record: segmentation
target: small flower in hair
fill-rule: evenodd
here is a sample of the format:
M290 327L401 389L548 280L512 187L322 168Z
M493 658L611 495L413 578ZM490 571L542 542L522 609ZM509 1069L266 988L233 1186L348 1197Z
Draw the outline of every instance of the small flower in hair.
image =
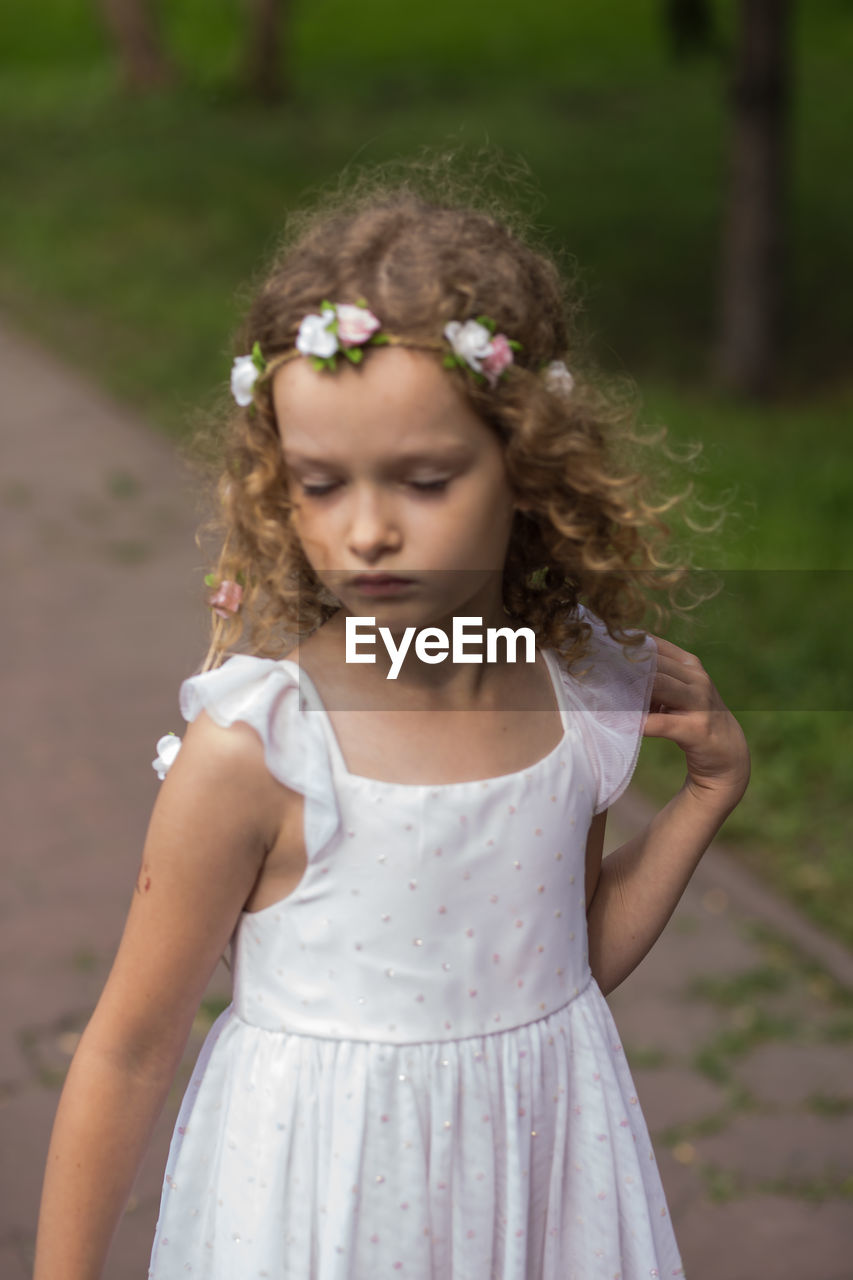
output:
M346 347L359 346L367 342L381 328L381 323L375 315L367 308L348 304L338 304L336 309L338 322L338 338L341 345Z
M323 301L320 314L308 314L301 322L295 345L299 352L310 359L315 369L336 369L338 353L354 364L360 363L363 357L362 347L366 345L380 345L386 343L388 339L378 333L382 323L365 305L335 304Z
M259 375L266 370L266 362L262 354L259 343L255 341L251 354L234 358L231 374L231 390L237 404L242 407L250 405L253 399L254 385Z
M502 334L496 334L492 340L489 353L482 359L482 370L490 382L493 387L505 370L514 360L513 351L507 338Z
M217 589L208 597L207 603L219 617L226 619L236 613L239 609L242 601L243 587L239 581L223 580L217 585L216 575L208 574L204 580L206 585Z
M156 745L157 757L151 764L157 773L160 780L164 780L176 757L182 745L182 740L176 733L170 732L159 739Z
M444 335L454 352L444 357L445 367L463 367L466 363L480 380L485 381L493 388L514 359L513 352L521 349L521 344L495 332L496 324L490 317L482 316L465 322L451 321L444 327Z
M566 396L570 394L574 387L574 378L564 362L560 360L553 360L543 370L546 385L549 391Z
M324 306L320 314L310 314L305 316L301 322L295 345L298 351L305 356L312 356L321 359L327 359L335 355L339 348L336 332L336 316L335 309L329 306Z

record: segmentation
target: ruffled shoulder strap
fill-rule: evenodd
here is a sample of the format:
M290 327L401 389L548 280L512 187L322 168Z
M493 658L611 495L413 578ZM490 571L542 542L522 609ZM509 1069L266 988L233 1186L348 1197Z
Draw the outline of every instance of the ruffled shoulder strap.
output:
M587 653L568 671L564 661L558 657L557 664L569 711L578 713L578 724L590 758L597 784L595 815L607 809L626 789L636 766L642 739L642 729L649 709L652 685L656 669L656 645L648 634L640 647L628 650L609 636L603 621L580 606L579 615L593 627Z
M185 720L192 723L203 709L219 725L226 728L238 720L250 724L262 741L267 768L279 782L305 796L304 824L306 845L309 858L332 839L339 829L340 821L331 764L321 716L308 711L312 693L308 681L300 682L298 664L237 654L213 670L187 678L180 687L180 709ZM161 778L165 776L178 751L173 734L158 741L158 759L153 762Z

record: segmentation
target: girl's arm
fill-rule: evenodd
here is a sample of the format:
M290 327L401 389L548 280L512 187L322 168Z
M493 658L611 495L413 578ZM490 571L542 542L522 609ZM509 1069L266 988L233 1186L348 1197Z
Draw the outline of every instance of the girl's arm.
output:
M590 969L606 995L632 972L654 944L672 914L700 858L746 790L750 771L749 752L742 729L725 705L697 658L670 642L656 637L658 657L650 711L643 730L644 736L670 738L684 751L688 773L680 790L652 820L646 829L611 853L601 864L595 880L595 851L597 836L604 837L594 818L588 841L588 924Z
M101 1280L108 1248L182 1053L204 988L230 937L272 841L283 798L291 795L266 771L260 739L246 724L223 729L203 714L188 728L183 744L155 803L144 847L142 866L121 943L104 991L75 1053L59 1104L48 1155L37 1238L35 1280Z

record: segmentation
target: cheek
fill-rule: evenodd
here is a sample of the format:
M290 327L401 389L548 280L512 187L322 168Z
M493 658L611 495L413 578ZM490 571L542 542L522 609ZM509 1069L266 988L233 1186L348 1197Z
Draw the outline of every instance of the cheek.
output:
M291 529L299 542L306 557L315 569L321 564L325 557L325 549L324 526L322 521L318 521L306 508L295 505L290 516Z
M512 525L512 513L493 494L489 502L463 501L454 510L451 517L439 527L433 526L431 539L438 552L457 560L468 561L472 564L486 562L493 563L497 554L505 554Z
M470 528L473 536L479 539L492 540L497 537L501 537L510 529L514 509L511 495L502 484L493 484L471 496L471 500L466 504L463 516Z

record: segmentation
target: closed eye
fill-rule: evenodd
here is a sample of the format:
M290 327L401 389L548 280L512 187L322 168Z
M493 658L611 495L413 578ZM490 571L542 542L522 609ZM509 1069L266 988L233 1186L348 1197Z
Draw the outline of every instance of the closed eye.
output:
M413 480L408 482L415 491L426 493L439 493L447 487L450 477L432 480ZM338 482L332 482L325 484L307 484L303 482L299 485L305 495L311 497L322 497L334 491L338 486Z
M321 485L310 485L302 483L301 486L303 493L308 496L318 497L326 495L336 488L336 484L332 483Z

